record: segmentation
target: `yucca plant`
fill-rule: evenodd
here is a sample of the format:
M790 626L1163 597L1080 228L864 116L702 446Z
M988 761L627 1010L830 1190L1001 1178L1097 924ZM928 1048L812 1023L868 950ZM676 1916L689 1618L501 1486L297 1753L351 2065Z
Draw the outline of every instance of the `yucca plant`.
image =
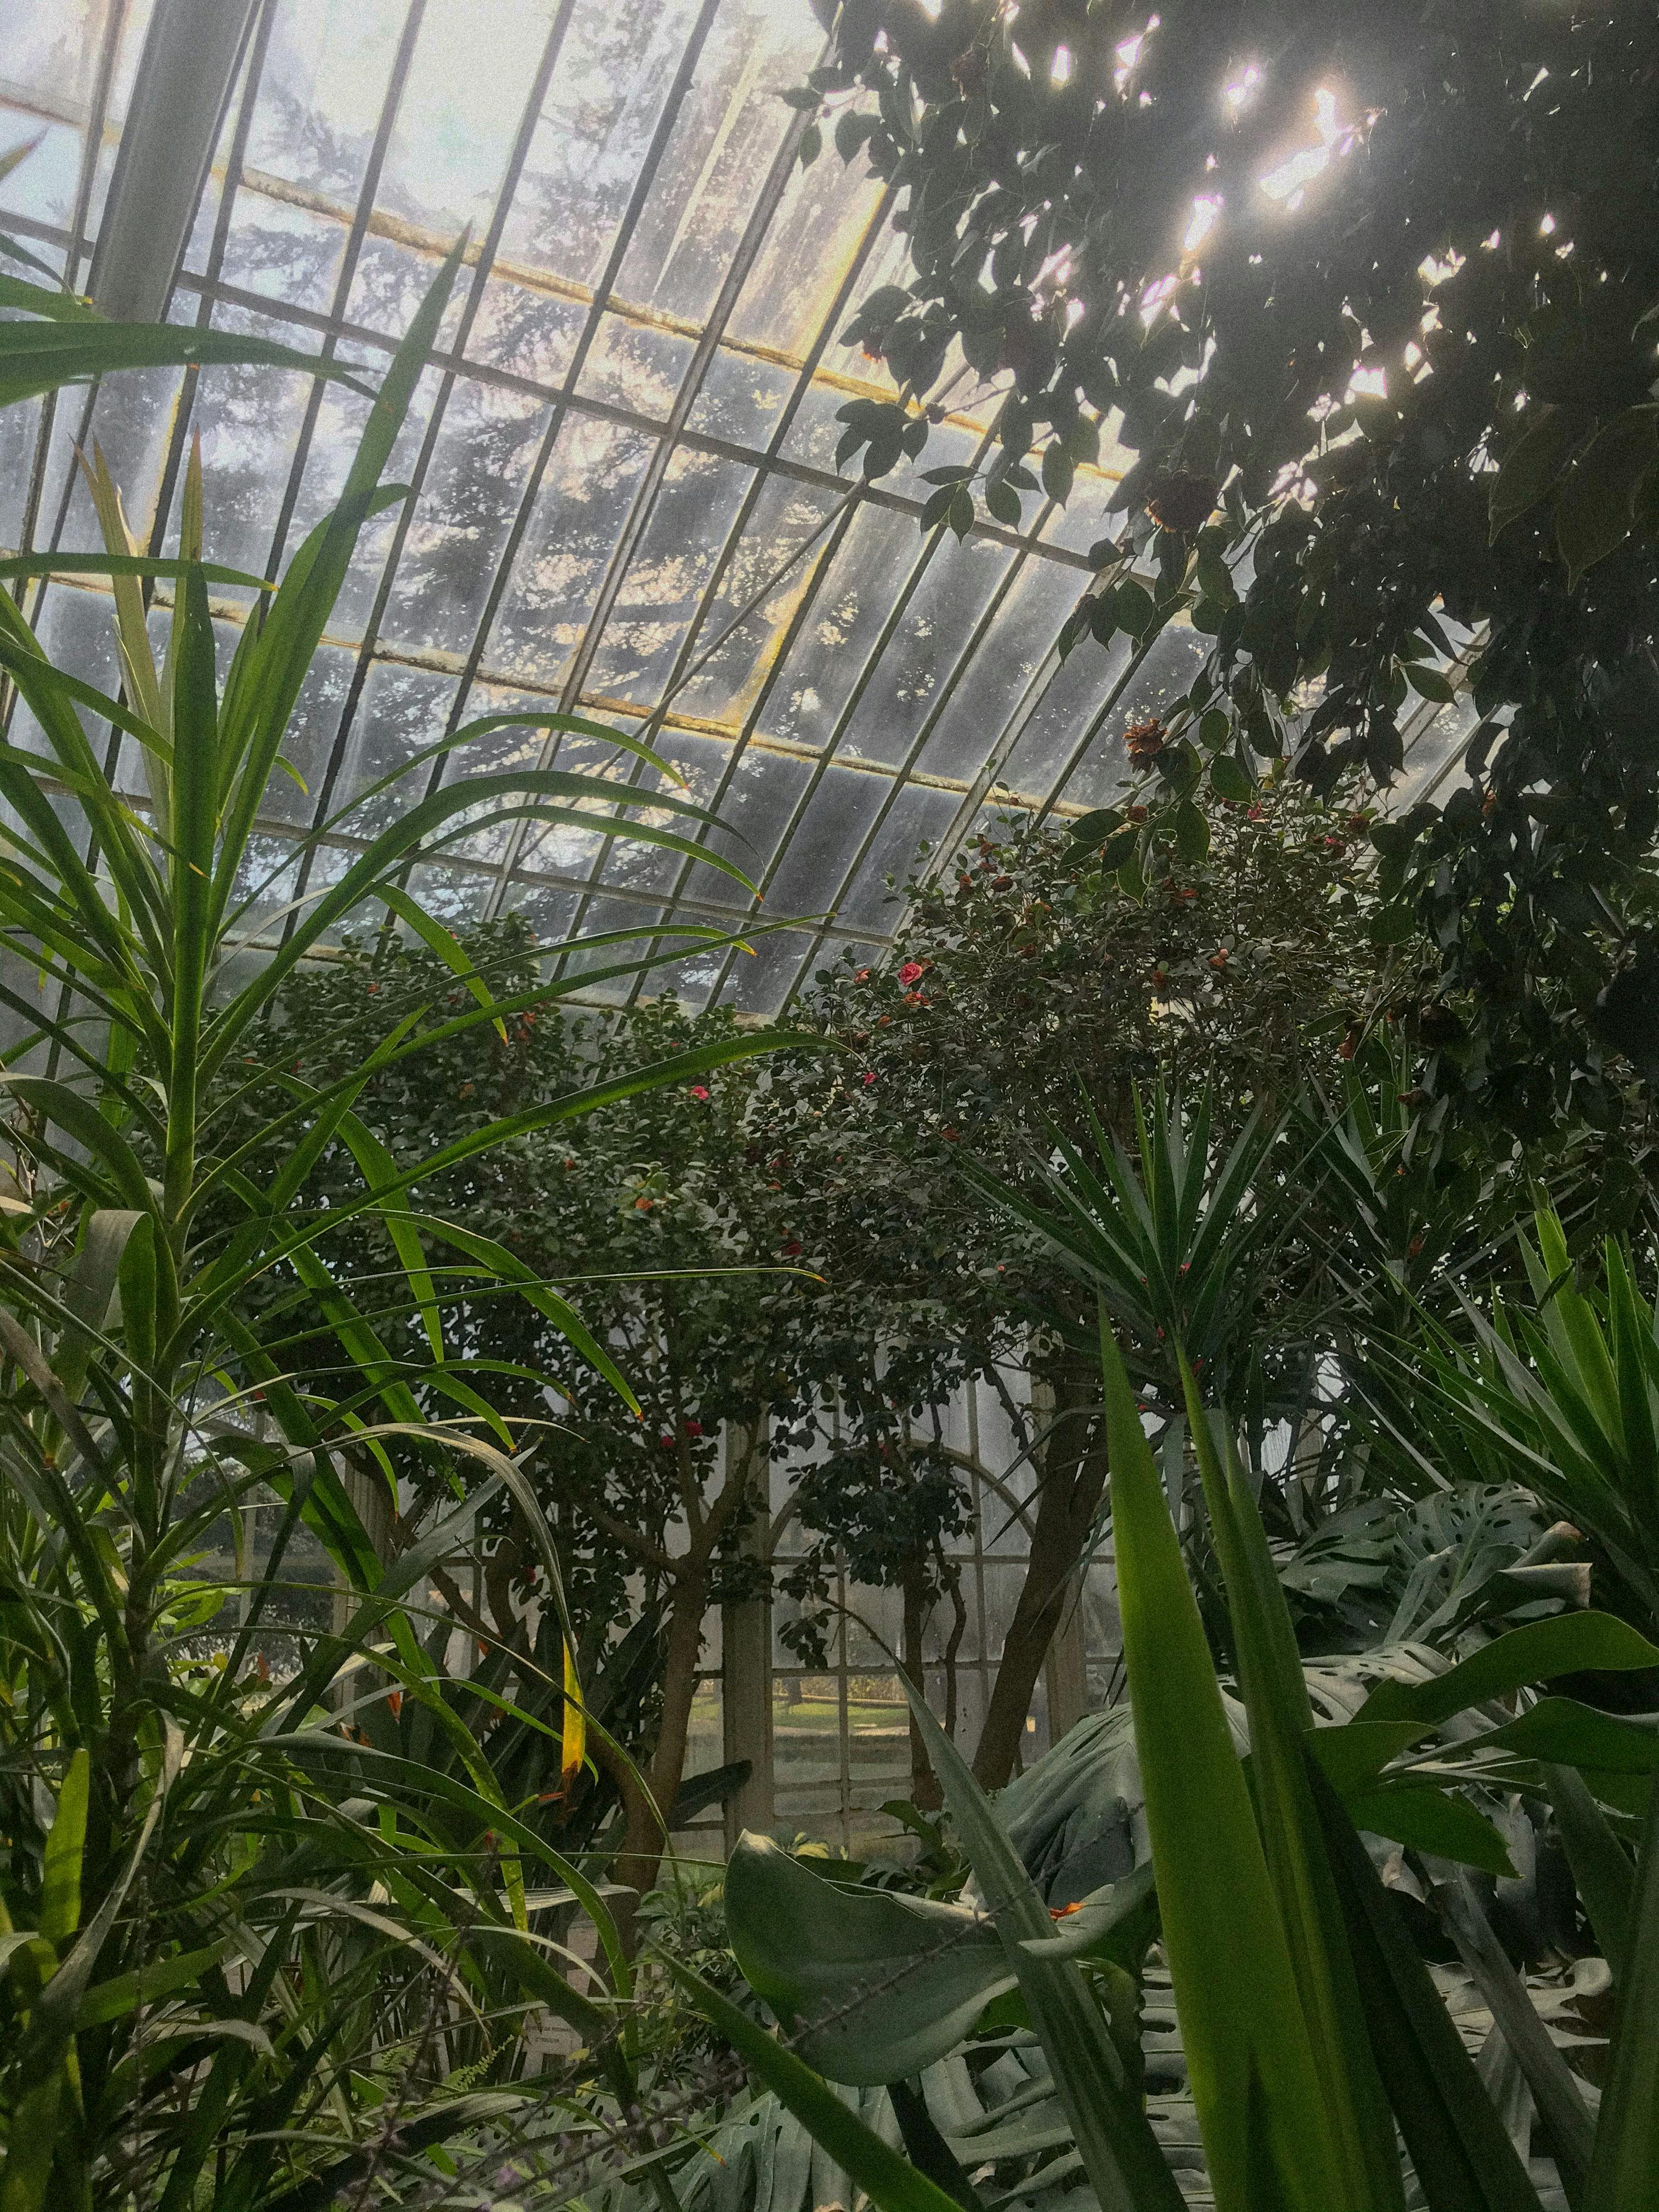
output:
M1269 1168L1284 1128L1253 1115L1224 1153L1212 1143L1213 1098L1206 1090L1190 1107L1158 1087L1151 1103L1132 1091L1136 1144L1127 1148L1088 1112L1089 1150L1054 1133L1054 1171L1040 1181L1041 1196L1012 1187L969 1158L963 1170L991 1202L1041 1235L1056 1259L1092 1297L1103 1297L1133 1343L1136 1370L1171 1412L1180 1406L1175 1346L1183 1344L1199 1369L1225 1373L1249 1353L1254 1341L1249 1266L1268 1266L1285 1227L1273 1205Z
M443 1678L447 1618L425 1627L430 1575L464 1546L491 1493L509 1492L539 1549L545 1601L562 1623L558 1563L524 1467L529 1440L490 1410L488 1366L445 1334L453 1285L486 1276L537 1304L580 1357L629 1388L561 1293L488 1241L410 1207L417 1176L655 1083L687 1079L769 1042L733 1037L473 1130L415 1169L396 1166L355 1109L376 1073L438 1036L506 1020L574 984L496 997L406 887L412 870L490 820L515 816L708 855L684 833L709 819L682 798L563 769L456 777L329 862L325 842L398 778L362 793L262 872L260 823L295 703L366 518L404 493L380 481L459 268L459 248L424 300L380 388L338 507L304 542L216 680L198 466L190 471L169 639L158 666L112 483L89 468L106 549L78 562L112 574L124 693L110 698L51 662L9 598L0 594L0 665L33 716L34 737L0 744L0 946L14 957L0 993L21 1033L6 1070L13 1162L0 1207L0 2116L2 2209L321 2207L348 2179L395 2171L513 2090L527 2006L562 2010L625 2099L628 2063L604 2000L579 1997L534 1922L549 1904L583 1911L598 1924L612 1999L625 1999L629 1976L605 1899L503 1788ZM465 1012L405 1007L343 1074L317 1086L264 1060L262 1016L287 975L353 916L420 933L471 993ZM315 1249L326 1226L370 1209L385 1223L427 1340L423 1365L392 1360L351 1285L334 1281ZM298 1641L297 1669L272 1678L258 1647L280 1612L287 1556L302 1524L323 1538L347 1591L344 1623ZM465 1455L483 1480L381 1557L352 1500L390 1488L398 1455L448 1469ZM303 1285L333 1329L340 1356L326 1376L289 1371L280 1344L239 1317L247 1285L271 1273ZM248 1499L273 1494L283 1510L268 1570L235 1591L240 1620L223 1628L228 1589L196 1564ZM538 1712L567 1781L584 1753L583 1702L566 1623ZM344 1207L306 1206L308 1166L337 1139L356 1156L362 1183ZM84 718L109 723L137 744L145 795L129 801L109 787ZM246 1084L286 1094L254 1139L223 1144L227 1103ZM613 939L609 974L631 973L708 931ZM433 763L502 723L549 719L507 715L463 728L408 764L423 788ZM422 1763L416 1717L456 1757ZM616 752L665 765L619 737Z
M1378 1347L1364 1377L1386 1439L1406 1466L1466 1479L1516 1481L1593 1541L1621 1608L1650 1633L1659 1633L1659 1309L1638 1289L1631 1253L1613 1238L1602 1247L1602 1285L1582 1288L1559 1216L1547 1207L1534 1216L1534 1239L1518 1239L1532 1293L1531 1308L1495 1295L1490 1317L1466 1304L1462 1342L1445 1328L1426 1323L1419 1337Z

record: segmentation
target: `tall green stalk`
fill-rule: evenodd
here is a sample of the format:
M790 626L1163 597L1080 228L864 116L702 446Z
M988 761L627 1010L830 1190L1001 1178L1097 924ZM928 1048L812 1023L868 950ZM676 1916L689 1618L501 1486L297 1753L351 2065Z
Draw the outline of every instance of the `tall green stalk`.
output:
M0 1196L0 2205L245 2211L355 2160L381 2100L425 2142L482 2121L516 2096L528 2007L562 2008L627 2090L629 2060L613 2034L629 1980L611 1911L538 1807L513 1803L480 1747L444 1661L452 1625L422 1594L499 1495L536 1544L556 1649L517 1660L537 1729L568 1759L585 1705L552 1539L526 1466L534 1443L490 1408L489 1365L446 1322L478 1270L514 1285L632 1402L627 1382L556 1285L410 1200L418 1182L526 1133L770 1047L771 1037L732 1038L496 1121L413 1163L393 1161L356 1111L377 1076L414 1052L523 1011L469 975L465 1012L422 1005L390 1018L344 1074L314 1085L270 1058L263 1014L297 963L362 915L451 943L407 888L411 872L503 816L654 844L744 878L696 840L712 818L673 791L556 769L453 778L426 792L430 769L505 722L611 735L578 717L491 716L433 744L264 866L255 836L299 697L368 517L407 495L380 482L460 265L458 247L422 301L380 386L338 507L306 538L275 591L202 562L200 464L190 463L179 561L136 556L101 458L88 468L106 550L58 561L111 579L124 691L114 698L52 664L10 598L0 592L0 664L39 726L37 748L0 743L0 946L38 974L40 997L0 978L0 1000L23 1030L5 1069L14 1163ZM341 1221L370 1215L385 1225L428 1332L426 1364L401 1367L318 1247ZM248 1286L275 1272L306 1285L335 1332L341 1381L288 1370L240 1317ZM351 1595L343 1632L282 1630L299 1652L291 1674L255 1662L279 1620L288 1556L305 1529L321 1540ZM410 1458L445 1477L467 1466L473 1493L379 1553L353 1504L348 1476L395 1486ZM595 1922L611 1994L578 2001L531 1923L529 1881L538 1876ZM268 1570L229 1592L195 1564L252 1498L275 1496L282 1520ZM350 857L276 915L288 927L250 974L246 945L279 877L343 832ZM621 978L723 933L695 926L599 940ZM228 574L258 593L220 685L207 584ZM110 789L86 726L94 717L137 741L147 792L132 802ZM307 1203L309 1167L337 1140L357 1159L361 1186L343 1206ZM94 353L20 338L0 325L0 401L11 360L86 365ZM153 659L139 584L162 576L177 585L165 656ZM389 826L358 838L352 817L409 777L414 797ZM228 1139L231 1103L272 1099L253 1135ZM615 752L672 781L665 762L619 735ZM228 1647L216 1625L232 1598L247 1615ZM453 1756L422 1763L416 1718ZM576 978L523 1001L555 1004Z

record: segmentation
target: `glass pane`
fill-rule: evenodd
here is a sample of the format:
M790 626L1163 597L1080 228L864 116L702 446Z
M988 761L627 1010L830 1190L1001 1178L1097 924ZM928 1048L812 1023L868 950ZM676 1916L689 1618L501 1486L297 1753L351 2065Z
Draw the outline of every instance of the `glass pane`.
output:
M678 711L738 727L774 672L776 653L822 558L830 519L839 502L835 494L807 489L775 475L763 487L723 578L697 650L697 671L676 699ZM776 733L777 689L773 687L767 725Z
M1121 1649L1121 1630L1117 1602L1115 1572L1109 1564L1092 1563L1086 1571L1082 1607L1085 1649L1091 1658L1114 1658Z
M595 657L589 685L599 692L629 698L646 707L656 703L672 675L680 647L711 579L728 531L755 479L748 467L681 447L673 453ZM713 642L706 623L700 643Z
M895 1674L848 1674L848 1743L850 1802L856 1807L875 1808L889 1798L910 1795L911 1764L908 1710Z
M695 11L695 0L581 0L571 21L503 235L501 257L590 284L597 282L634 185L638 168L684 50Z
M654 441L630 429L572 412L562 424L492 631L487 658L493 674L552 681L578 643Z
M840 921L861 922L889 933L896 922L902 886L919 867L918 848L924 841L932 843L946 833L960 804L955 793L915 786L903 786L897 788L891 808L854 881L835 902Z
M774 872L767 886L768 913L775 916L820 914L830 904L841 883L848 857L870 830L893 787L888 778L831 768L822 776L781 852L773 858Z
M916 766L924 774L969 779L981 769L1000 732L1017 708L1078 594L1069 574L1036 556L1028 557L977 647L969 680L956 688L938 720Z
M279 0L246 157L248 169L265 172L340 204L354 202L361 188L403 27L401 6L363 7L359 0Z
M692 1703L683 1774L688 1781L725 1763L722 1686L717 1674L700 1680ZM718 1664L718 1648L706 1638L702 1663L712 1667ZM710 1817L707 1813L695 1816L700 1820Z
M781 1812L789 1796L807 1788L821 1793L832 1789L836 1798L821 1795L817 1802L823 1806L838 1800L842 1767L840 1693L834 1676L786 1677L781 1697L775 1698L773 1717L775 1790Z
M799 82L822 48L823 34L807 9L723 8L699 56L693 82L659 161L649 197L623 262L617 289L621 296L702 324L710 313L790 118L779 94Z
M969 642L976 623L1012 558L1006 548L975 534L962 543L947 532L927 560L896 630L858 702L842 741L843 752L898 765L910 752L921 722ZM926 542L913 535L909 549L915 562L922 561Z
M538 402L460 377L452 387L437 442L407 533L395 583L382 623L383 634L408 647L447 649L463 655L470 647L546 427L546 410Z
M219 271L220 283L314 313L325 313L331 306L348 240L346 223L337 216L287 203L246 182L237 192ZM286 458L289 448L285 445L276 449Z

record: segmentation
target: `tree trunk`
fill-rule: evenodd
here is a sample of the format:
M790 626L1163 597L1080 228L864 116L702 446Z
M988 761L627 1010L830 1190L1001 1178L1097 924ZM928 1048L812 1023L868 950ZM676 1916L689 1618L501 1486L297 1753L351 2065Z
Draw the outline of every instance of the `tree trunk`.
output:
M664 1820L672 1822L673 1806L681 1784L696 1683L696 1669L702 1649L707 1596L707 1561L694 1554L685 1563L672 1601L665 1664L663 1703L656 1746L648 1776L651 1794ZM638 1900L655 1884L665 1839L655 1814L641 1792L628 1794L623 1845L617 1864L616 1880L635 1891L635 1901L617 1916L630 1953Z
M1041 1478L1028 1569L1006 1636L973 1769L983 1787L1000 1788L1010 1779L1036 1682L1055 1631L1063 1617L1070 1578L1084 1555L1108 1478L1104 1441L1091 1410L1098 1398L1097 1373L1074 1355L1060 1355L1045 1377L1052 1389L1054 1416L1039 1461Z
M925 1564L919 1559L905 1565L901 1585L903 1602L902 1669L924 1702L927 1695L923 1648L924 1632L931 1608L928 1599ZM921 1810L937 1811L943 1802L939 1784L934 1775L922 1735L913 1717L909 1723L911 1766L910 1799Z
M742 1449L728 1461L722 1488L705 1514L687 1504L693 1539L687 1553L674 1561L662 1712L647 1780L662 1820L670 1824L682 1782L708 1602L711 1566L723 1534L748 1498L757 1465L763 1465L763 1426L757 1422ZM655 1883L666 1842L662 1828L641 1793L624 1793L626 1812L623 1849L617 1863L616 1880L635 1891L635 1900L615 1914L625 1948L631 1956L636 1936L637 1903Z

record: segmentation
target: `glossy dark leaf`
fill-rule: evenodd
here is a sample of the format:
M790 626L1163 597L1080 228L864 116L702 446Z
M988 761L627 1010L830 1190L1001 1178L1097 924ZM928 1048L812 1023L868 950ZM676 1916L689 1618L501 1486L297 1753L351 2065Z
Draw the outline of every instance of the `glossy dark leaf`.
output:
M1540 408L1506 455L1493 482L1490 497L1491 532L1493 541L1506 526L1551 492L1570 464L1574 453L1587 444L1594 431L1594 420L1580 409L1546 404Z
M1569 589L1575 588L1583 574L1620 544L1632 529L1637 489L1659 450L1659 408L1646 406L1626 410L1604 427L1575 463L1556 498L1556 542L1569 572Z

